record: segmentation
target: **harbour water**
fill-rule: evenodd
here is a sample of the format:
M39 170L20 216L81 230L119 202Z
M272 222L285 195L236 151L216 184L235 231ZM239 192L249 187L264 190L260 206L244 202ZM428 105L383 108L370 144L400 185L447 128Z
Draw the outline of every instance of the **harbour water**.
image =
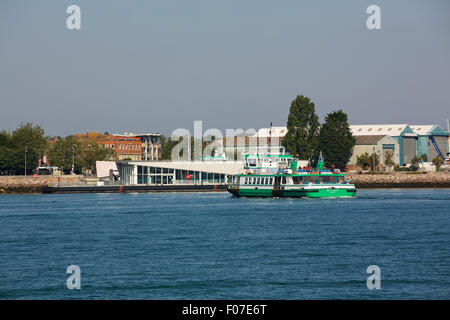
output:
M228 193L157 193L111 194L0 195L0 299L450 299L450 189L360 189L355 198L327 199L262 199L234 198ZM65 271L70 264L81 268L81 290L68 290L66 284L69 275ZM368 276L366 270L372 264L381 268L381 290L369 290L366 283Z

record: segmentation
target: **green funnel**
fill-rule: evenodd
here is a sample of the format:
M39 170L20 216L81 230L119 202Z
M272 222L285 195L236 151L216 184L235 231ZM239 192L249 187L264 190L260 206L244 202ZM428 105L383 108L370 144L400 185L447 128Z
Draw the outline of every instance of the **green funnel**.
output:
M320 153L320 155L317 163L316 168L317 171L321 171L322 170L324 166L324 162L321 150Z

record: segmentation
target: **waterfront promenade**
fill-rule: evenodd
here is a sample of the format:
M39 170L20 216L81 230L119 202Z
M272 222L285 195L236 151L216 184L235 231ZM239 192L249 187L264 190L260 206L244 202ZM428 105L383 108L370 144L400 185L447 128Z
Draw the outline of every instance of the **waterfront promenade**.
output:
M395 172L387 174L365 174L347 173L346 175L350 180L350 182L355 184L357 188L450 188L450 173L423 173ZM148 187L141 185L135 187L125 186L121 189L120 186L113 186L97 187L94 185L88 185L86 180L83 176L61 175L61 192L127 192L146 191L150 192L165 191L178 191L182 192L191 191L225 191L223 184L216 188L212 185L208 188L198 185L193 185L183 187L172 185L166 187L173 186L173 188L168 188L155 185ZM44 191L46 187L54 187L49 191L57 192L58 176L41 176L37 177L27 176L0 176L0 193L40 193Z

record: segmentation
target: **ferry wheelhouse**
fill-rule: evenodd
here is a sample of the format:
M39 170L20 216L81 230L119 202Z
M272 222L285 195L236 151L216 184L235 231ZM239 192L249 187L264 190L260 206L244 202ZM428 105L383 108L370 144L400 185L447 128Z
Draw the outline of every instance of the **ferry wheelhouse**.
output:
M350 184L343 174L336 170L325 170L322 154L314 171L300 164L302 163L289 155L281 154L277 155L244 155L244 173L232 177L231 182L227 185L227 190L235 196L240 197L306 197L310 198L329 197L351 197L355 195L356 191L354 184Z

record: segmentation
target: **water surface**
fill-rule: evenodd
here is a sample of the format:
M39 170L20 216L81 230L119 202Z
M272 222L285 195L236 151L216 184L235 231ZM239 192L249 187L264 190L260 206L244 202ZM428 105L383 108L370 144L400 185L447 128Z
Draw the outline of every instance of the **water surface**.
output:
M0 195L0 299L295 299L450 299L450 189L382 189L376 190L359 190L356 198L328 199L261 199L233 198L227 193L158 193L110 194ZM70 264L81 267L81 290L68 290L66 269ZM381 268L381 290L368 290L366 267L375 264Z

